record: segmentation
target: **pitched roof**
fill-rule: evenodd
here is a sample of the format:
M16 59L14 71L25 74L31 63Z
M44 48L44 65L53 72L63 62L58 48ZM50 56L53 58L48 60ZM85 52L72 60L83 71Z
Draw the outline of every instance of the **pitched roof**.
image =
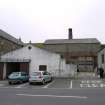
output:
M7 33L0 29L0 37L2 37L17 44L22 45L23 45L23 42L21 41L18 40L20 39L17 39Z
M44 44L66 44L69 43L67 44L74 43L85 43L83 44L88 43L101 43L95 38L87 38L83 39L69 39L71 40L67 39L50 39L45 41Z

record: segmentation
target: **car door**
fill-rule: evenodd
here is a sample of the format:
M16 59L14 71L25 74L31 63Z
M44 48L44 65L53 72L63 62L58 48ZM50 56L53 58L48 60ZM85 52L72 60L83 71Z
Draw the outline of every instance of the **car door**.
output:
M47 71L48 75L48 81L51 81L52 79L52 77L50 73L48 72Z
M45 82L48 82L49 80L49 76L48 72L44 72L43 75Z
M26 73L22 72L21 75L23 81L27 81L27 77Z

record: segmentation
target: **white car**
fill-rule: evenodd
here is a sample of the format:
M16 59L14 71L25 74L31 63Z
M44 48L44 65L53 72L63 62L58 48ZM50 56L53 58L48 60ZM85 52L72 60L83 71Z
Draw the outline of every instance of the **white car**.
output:
M52 81L52 77L50 73L45 71L37 71L32 73L31 72L29 79L29 84L38 83L42 83L43 85L47 82L48 82Z

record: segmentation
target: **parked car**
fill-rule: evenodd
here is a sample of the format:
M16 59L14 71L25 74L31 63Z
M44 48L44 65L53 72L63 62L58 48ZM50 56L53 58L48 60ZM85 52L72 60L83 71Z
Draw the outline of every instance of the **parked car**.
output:
M12 72L8 77L8 83L11 84L16 83L20 83L27 82L29 78L28 74L25 72Z
M45 71L35 71L37 72L32 72L30 75L29 80L29 84L38 83L42 83L43 85L47 82L48 82L52 81L52 77L50 73Z

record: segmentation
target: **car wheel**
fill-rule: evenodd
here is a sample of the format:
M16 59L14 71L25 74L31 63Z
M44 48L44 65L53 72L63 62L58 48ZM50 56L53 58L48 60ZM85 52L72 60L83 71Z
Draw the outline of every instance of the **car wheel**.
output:
M22 84L24 82L20 80L19 83Z
M51 78L50 82L52 82L53 78Z
M29 82L30 85L32 85L32 82Z
M45 85L45 80L44 81L43 79L42 84Z
M10 86L12 83L12 82L8 82Z

